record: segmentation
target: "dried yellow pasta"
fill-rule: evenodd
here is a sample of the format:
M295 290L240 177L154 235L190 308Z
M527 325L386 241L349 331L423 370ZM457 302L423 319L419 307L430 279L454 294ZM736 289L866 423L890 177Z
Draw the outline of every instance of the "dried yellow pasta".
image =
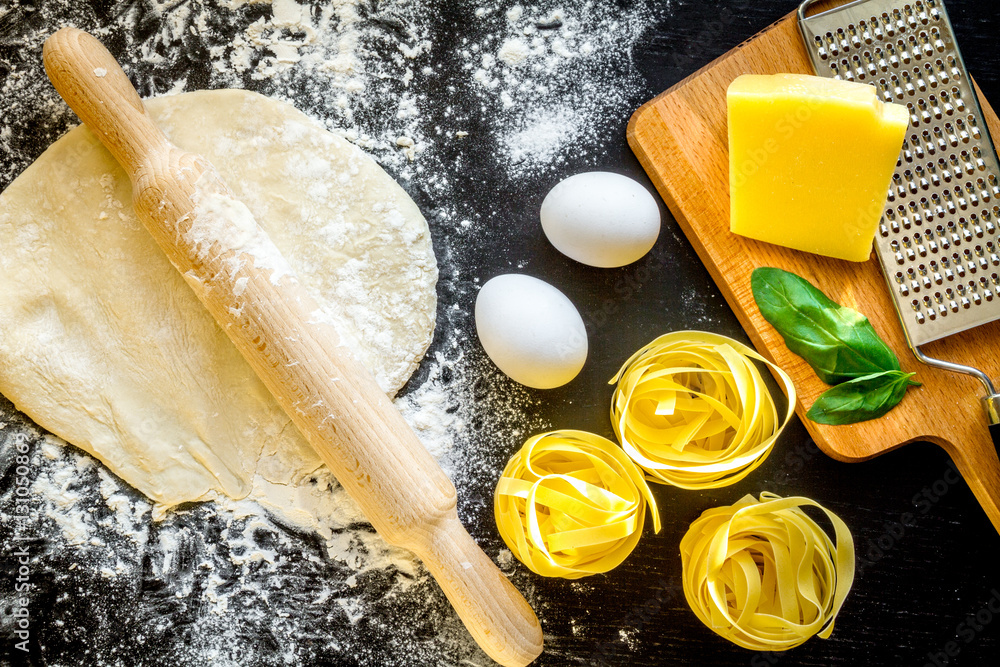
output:
M500 534L515 556L537 574L574 579L611 570L622 562L634 548L642 532L647 502L652 515L654 528L659 533L660 523L655 502L641 472L616 443L588 432L564 430L536 435L527 440L519 452L510 459L497 486L494 499L495 516Z
M855 568L854 542L848 528L840 518L814 501L800 497L784 498L765 492L758 501L748 495L734 505L707 510L691 526L681 542L683 588L687 601L700 620L714 632L744 648L761 651L786 650L799 645L815 634L828 639L833 629L835 619L853 583ZM833 525L837 544L799 507L807 505L821 509Z
M721 335L696 331L678 331L657 338L628 359L609 384L617 384L611 403L611 418L615 432L625 451L646 473L647 479L690 489L716 488L731 484L743 478L763 462L794 411L796 395L792 381L786 373L747 346ZM779 421L778 411L754 360L765 363L775 371L789 400L784 418Z

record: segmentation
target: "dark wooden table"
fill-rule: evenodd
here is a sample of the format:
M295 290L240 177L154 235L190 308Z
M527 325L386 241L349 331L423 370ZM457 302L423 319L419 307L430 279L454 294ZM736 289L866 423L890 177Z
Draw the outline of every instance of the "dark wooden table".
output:
M700 493L655 486L665 528L656 536L649 529L632 556L614 572L575 583L538 578L519 567L517 584L530 588L544 625L547 647L538 665L995 665L1000 651L1000 616L989 610L1000 605L1000 539L964 483L956 481L945 455L932 445L914 444L865 464L840 464L819 452L797 420L789 427L770 459L746 480L724 489ZM590 269L561 256L544 241L536 216L542 197L560 177L597 168L624 173L650 185L624 140L627 113L609 120L608 131L581 139L582 144L545 178L512 183L490 166L483 148L470 143L461 167L449 173L459 205L480 215L480 238L454 246L441 265L458 267L464 277L441 281L441 309L457 304L470 311L468 280L508 272L512 263L524 262L520 270L553 282L575 302L588 321L592 355L580 377L564 388L538 393L537 418L557 426L571 426L609 435L607 380L630 353L665 330L707 329L746 340L737 322L667 211L656 251L636 265L613 271ZM690 611L680 589L679 540L692 520L705 509L763 491L812 497L838 513L852 529L858 552L858 576L832 636L781 654L756 654L733 646L702 626ZM160 595L164 583L148 576L149 554L124 544L116 546L134 567L126 586L66 575L74 554L36 550L32 607L35 620L30 656L35 664L184 664L183 606ZM793 3L768 0L672 1L621 63L642 79L632 109L795 8ZM406 642L421 642L434 632L436 611L429 611L410 626L382 628L367 626L346 630L344 651L320 650L298 654L300 664L361 665L406 664ZM968 67L990 100L1000 101L1000 17L996 3L979 0L947 0ZM70 118L51 119L39 104L24 98L4 121L15 129L3 166L22 167L65 129ZM0 2L0 77L10 76L12 65L41 43L25 45L20 38L31 25L30 5ZM501 548L492 517L492 484L460 489L463 518L491 556ZM472 7L442 1L435 19L436 49L451 49L468 30ZM80 27L110 26L121 12L143 3L95 3L65 11ZM0 602L12 596L14 561L6 532L0 532L3 573ZM14 472L6 457L0 457L0 507L9 512ZM438 203L417 178L404 184L423 210L433 212ZM311 572L292 561L285 588L308 590ZM21 659L11 648L9 618L4 618L0 664ZM212 532L211 514L194 511L184 519L195 531ZM235 659L233 664L280 664L281 646L274 646L273 658ZM446 230L429 214L436 245L445 245ZM305 553L319 548L308 536L290 534ZM510 451L493 452L493 480ZM452 664L465 655L460 651L433 659L434 664ZM198 87L200 65L192 61L189 88ZM173 630L156 629L161 615L178 622ZM471 354L481 354L474 336L463 339ZM12 419L13 407L0 401L0 418ZM153 86L137 66L143 94ZM454 326L472 326L469 316ZM245 641L256 641L252 626Z

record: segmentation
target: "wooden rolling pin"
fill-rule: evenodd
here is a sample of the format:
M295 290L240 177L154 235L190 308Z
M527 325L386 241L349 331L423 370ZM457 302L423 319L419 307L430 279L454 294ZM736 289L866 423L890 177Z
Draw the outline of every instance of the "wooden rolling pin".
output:
M365 368L342 346L332 326L316 321L317 305L299 284L270 240L205 159L172 146L147 115L142 101L111 54L93 36L74 28L63 28L46 40L43 53L46 72L59 93L131 177L135 209L150 233L297 426L386 541L416 553L432 573L476 641L495 661L508 666L527 665L542 652L542 629L529 605L472 539L457 518L455 488Z

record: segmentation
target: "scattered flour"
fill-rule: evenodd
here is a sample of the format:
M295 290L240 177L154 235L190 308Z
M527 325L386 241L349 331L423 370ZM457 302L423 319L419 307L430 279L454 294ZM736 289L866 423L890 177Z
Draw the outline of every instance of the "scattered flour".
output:
M441 273L437 341L396 405L457 486L460 518L531 602L532 581L495 535L489 497L506 459L529 434L551 426L537 417L534 395L496 372L476 343L471 315L478 275L460 262L465 244L493 242L488 213L459 203L470 168L494 170L513 185L571 165L582 170L600 165L602 142L619 142L622 125L642 92L641 77L630 67L632 46L665 5L641 0L631 7L595 0L449 7L415 0L306 2L254 0L118 2L101 18L83 3L54 0L0 10L13 32L3 34L0 60L0 187L5 186L76 120L46 82L37 53L53 25L77 25L111 44L143 96L222 87L248 88L286 100L370 153L411 192L431 224ZM33 526L20 526L5 509L14 501L12 487L0 487L0 531L26 530L32 541L32 570L47 579L49 661L56 665L78 662L79 627L86 627L90 655L101 664L132 664L147 651L162 663L222 665L335 664L367 665L488 664L421 565L409 554L382 542L330 474L317 473L292 504L301 510L278 516L249 501L195 504L164 513L83 453L37 431L0 398L0 474L14 436L31 440ZM256 496L286 492L257 477ZM454 40L452 23L457 12L468 36Z

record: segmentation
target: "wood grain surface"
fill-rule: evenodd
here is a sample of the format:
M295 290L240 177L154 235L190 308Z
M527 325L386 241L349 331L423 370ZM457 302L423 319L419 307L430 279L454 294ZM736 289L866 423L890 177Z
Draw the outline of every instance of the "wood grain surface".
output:
M1000 461L990 437L981 400L983 389L977 380L920 364L909 350L875 256L860 264L812 255L748 239L729 232L729 172L725 90L736 76L746 73L814 73L792 13L641 107L628 125L629 143L755 345L790 373L800 394L797 410L820 449L842 461L863 461L913 441L933 441L950 454L996 528L1000 531ZM834 300L865 313L898 355L905 371L915 371L923 386L911 389L901 403L884 418L847 426L823 426L805 418L806 410L827 387L801 358L788 351L778 333L765 321L755 305L750 287L750 273L758 266L777 266L807 278ZM1000 359L996 352L1000 323L994 322L922 347L929 356L979 367L994 379L1000 372ZM997 136L1000 123L991 108L982 100L991 133Z
M442 271L438 289L438 334L401 400L416 400L435 377L438 358L466 360L477 374L446 376L448 396L468 391L465 429L450 451L461 520L494 560L505 554L493 517L492 494L503 466L531 428L582 428L611 438L608 380L635 350L668 330L701 329L752 342L665 205L661 235L648 257L620 270L578 265L551 247L538 224L538 208L553 184L577 172L618 171L654 189L625 139L626 120L644 103L796 8L797 0L720 0L716 2L608 0L560 5L549 0L483 0L488 15L480 18L468 3L434 0L356 4L373 10L352 27L381 35L396 30L399 7L426 7L424 16L402 20L433 44L412 62L416 79L380 78L351 105L359 119L350 123L326 87L318 91L306 59L277 81L220 67L210 51L273 12L271 4L141 3L134 0L50 0L0 7L0 188L4 187L77 120L56 97L41 70L41 42L59 25L76 25L102 37L144 99L171 89L241 87L284 98L331 127L353 128L389 142L369 151L407 191L426 215ZM792 420L771 456L751 476L732 486L698 493L654 484L664 528L657 534L648 526L633 555L611 573L573 582L536 576L514 560L503 569L528 596L543 623L546 647L535 666L833 667L934 665L931 656L953 667L993 665L1000 650L1000 615L985 625L969 617L986 613L1000 582L995 564L1000 538L941 448L920 441L862 463L845 463L820 453L798 418ZM333 556L322 539L256 515L240 520L211 502L193 504L154 522L148 512L124 532L99 488L112 473L82 452L66 446L62 459L50 462L44 433L0 396L0 526L30 541L0 540L0 562L11 565L0 579L0 604L14 598L16 549L30 549L32 627L28 665L175 665L238 664L244 667L399 667L491 664L462 629L431 577L378 569L359 572L355 563ZM811 497L837 513L850 526L858 551L858 574L830 640L813 639L786 653L751 653L719 637L696 618L683 597L678 543L701 512L762 491ZM471 311L479 284L514 269L544 279L568 295L587 321L591 355L578 379L563 388L523 392L490 365L476 339ZM485 92L460 54L472 45L496 46L557 6L565 8L568 29L589 38L599 33L585 13L646 16L632 42L623 34L598 59L575 54L560 71L573 90L596 82L609 105L592 108L560 89L505 110L495 91ZM968 66L992 100L1000 100L1000 14L988 0L945 0ZM559 118L567 138L540 171L507 163L511 119L549 118L556 102L570 105L596 124L576 125L577 115ZM35 462L31 478L38 487L71 470L73 507L58 510L45 492L35 496L35 516L21 527L12 521L16 466L2 454L13 439L25 439ZM413 163L397 158L398 105L378 103L382 89L400 99L419 93L420 111L412 126L429 141ZM73 543L63 524L68 512L99 520L89 532L101 546ZM0 665L23 663L6 619L0 612ZM491 400L522 392L532 403L514 410L499 409ZM146 500L121 481L114 497L139 508ZM551 73L526 67L517 70L527 84L551 81ZM357 523L336 536L377 540L367 524ZM274 552L275 563L247 561L241 546ZM436 128L470 131L461 141L435 134ZM513 25L504 14L518 4L526 16ZM210 11L215 28L205 31L198 20ZM361 58L363 68L383 60L377 52Z

